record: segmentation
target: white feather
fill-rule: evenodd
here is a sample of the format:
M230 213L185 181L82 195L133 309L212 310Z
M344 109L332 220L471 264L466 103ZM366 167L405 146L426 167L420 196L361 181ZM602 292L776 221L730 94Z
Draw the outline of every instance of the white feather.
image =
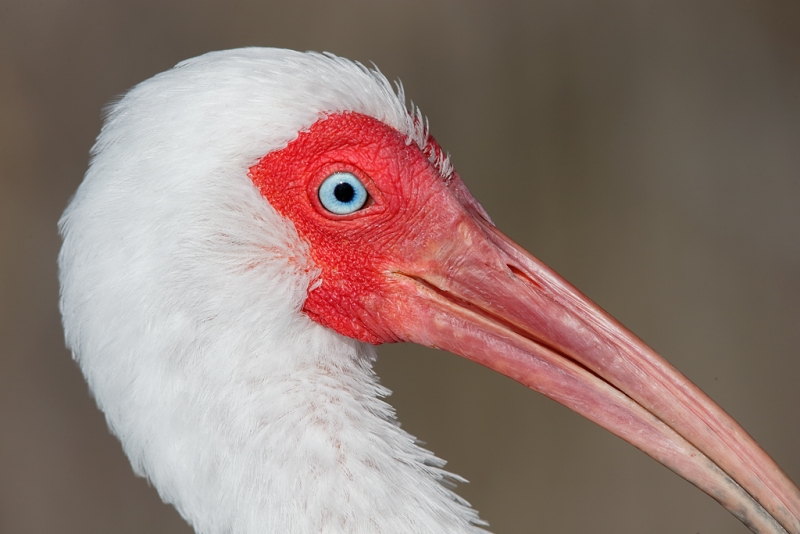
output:
M282 148L326 113L353 111L376 117L423 147L428 136L423 120L415 119L381 73L335 56L256 48L204 54L140 84L112 106L84 180L59 223L64 242L59 258L62 314L68 344L113 432L118 436L136 472L152 481L164 500L172 503L199 533L423 533L480 532L478 515L441 483L449 475L441 469L443 462L415 444L414 438L396 426L393 410L380 399L388 394L373 373L374 348L344 337L309 320L300 308L318 274L293 226L278 215L256 190L247 175L248 168L269 152ZM442 174L450 173L448 161L436 154Z

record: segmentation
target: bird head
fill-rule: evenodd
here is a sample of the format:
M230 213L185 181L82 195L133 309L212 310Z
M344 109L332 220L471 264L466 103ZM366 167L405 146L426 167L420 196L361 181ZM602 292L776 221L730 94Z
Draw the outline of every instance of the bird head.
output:
M419 113L410 111L381 74L334 56L265 49L248 49L204 55L143 83L115 104L95 147L91 168L60 224L65 243L60 256L61 302L67 341L137 471L149 475L165 497L185 511L193 507L176 496L185 435L173 428L203 427L217 406L225 406L214 429L227 429L251 405L226 399L251 390L258 421L274 421L293 411L288 400L305 362L319 352L329 358L325 374L347 373L335 354L338 346L348 358L364 344L409 341L454 352L504 374L564 404L633 444L715 498L756 532L800 532L800 497L795 486L739 426L686 378L580 292L498 230L453 169ZM259 430L246 422L247 431L217 447L215 459L231 455Z

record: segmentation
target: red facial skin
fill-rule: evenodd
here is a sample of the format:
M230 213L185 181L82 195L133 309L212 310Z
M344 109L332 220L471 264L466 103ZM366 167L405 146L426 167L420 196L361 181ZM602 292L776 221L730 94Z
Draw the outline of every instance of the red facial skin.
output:
M463 200L462 208L485 215L456 174L444 178L415 143L408 143L405 136L374 118L354 113L342 113L318 121L284 149L268 155L250 169L250 177L261 193L280 214L292 220L300 236L311 244L311 257L321 272L321 285L310 292L303 309L314 320L348 337L375 344L400 340L385 318L376 317L376 306L365 306L366 301L387 298L387 274L399 269L397 258L406 257L424 241L420 234L451 226L454 213L447 209L453 202ZM371 197L363 209L347 215L336 215L325 209L319 201L317 190L325 178L338 171L350 172L361 180ZM425 152L440 151L432 138Z
M502 373L563 404L628 441L711 495L755 532L800 534L800 491L744 430L690 381L567 282L498 231L456 175L443 177L426 156L439 150L432 140L422 149L377 119L345 112L319 120L283 149L269 154L250 169L250 177L266 200L282 215L292 221L300 237L308 243L312 259L321 272L321 284L309 292L303 310L316 321L344 335L369 343L412 341L454 352ZM371 197L364 208L349 215L333 215L320 204L317 189L324 179L338 171L350 172L361 180Z

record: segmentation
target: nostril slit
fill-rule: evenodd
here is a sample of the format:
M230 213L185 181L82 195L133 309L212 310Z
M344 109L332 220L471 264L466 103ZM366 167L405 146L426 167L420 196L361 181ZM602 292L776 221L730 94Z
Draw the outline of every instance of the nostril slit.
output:
M542 285L534 280L519 268L511 264L506 264L511 273L522 280L531 285L535 288L540 291L544 289Z

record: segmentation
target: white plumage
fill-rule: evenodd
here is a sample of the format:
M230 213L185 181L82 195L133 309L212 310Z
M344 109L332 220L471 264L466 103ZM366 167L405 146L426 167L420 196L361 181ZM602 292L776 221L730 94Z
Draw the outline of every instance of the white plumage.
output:
M119 437L136 473L149 479L165 501L173 503L199 533L311 533L476 532L477 514L440 482L450 476L440 468L445 463L415 444L415 439L396 425L392 408L380 399L387 394L371 369L376 349L318 325L299 311L318 274L294 228L267 204L247 177L247 169L265 154L283 147L323 115L351 110L377 118L423 144L425 133L382 74L337 57L283 50L253 48L208 54L186 62L135 87L111 107L86 176L59 225L65 242L59 258L62 310L66 339L114 433Z
M406 339L450 350L500 372L564 404L626 440L708 493L757 533L800 534L800 491L744 430L698 388L580 292L497 230L428 134L424 118L377 72L334 56L269 49L244 49L209 54L186 62L135 87L111 108L83 182L59 223L64 242L59 259L62 313L67 342L133 466L202 534L299 533L478 533L484 526L473 509L450 490L443 463L400 429L372 368L374 347L336 332L374 343ZM328 209L322 199L323 183L330 184L329 196L347 209ZM347 210L356 186L362 194L359 206ZM349 185L328 181L346 174Z

